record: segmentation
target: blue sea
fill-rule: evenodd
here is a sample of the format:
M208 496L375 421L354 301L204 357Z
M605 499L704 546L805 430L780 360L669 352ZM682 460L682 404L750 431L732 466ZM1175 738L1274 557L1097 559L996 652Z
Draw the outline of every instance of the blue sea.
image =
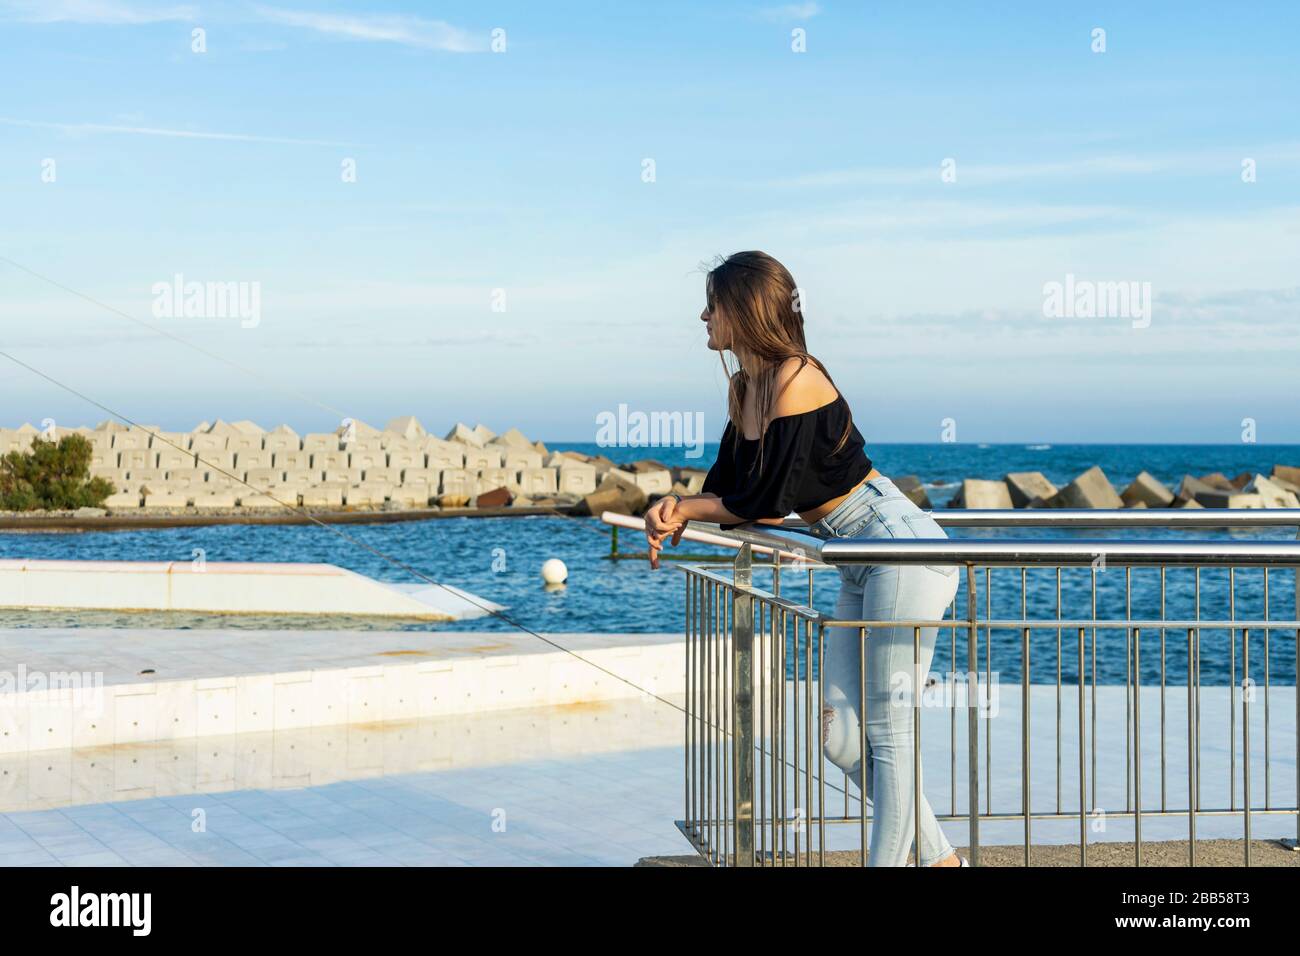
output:
M593 518L531 516L504 518L458 518L388 524L333 526L347 538L315 526L229 526L90 533L0 533L0 557L187 561L201 548L209 561L331 562L386 581L411 581L410 575L358 546L358 541L401 560L437 581L454 585L507 606L512 621L539 632L672 632L683 628L684 574L670 561L654 572L643 561L610 561L611 529ZM1269 472L1275 463L1300 465L1300 446L1222 445L877 444L869 449L878 469L893 477L914 473L924 479L934 506L943 507L962 478L1000 478L1008 472L1038 470L1059 486L1096 464L1119 489L1144 469L1174 487L1184 474ZM0 626L285 627L284 620L212 616L33 613L0 611ZM1169 537L1295 538L1287 529L1252 532L1077 532L1008 530L951 531L952 536ZM619 462L651 457L666 464L708 467L716 454L716 443L692 459L685 448L609 449L591 444L555 442L549 447L607 455ZM1228 631L1202 631L1201 678L1205 684L1226 683L1234 655L1240 681L1241 636L1230 649ZM1119 631L1097 631L1097 676L1102 684L1125 681L1127 634ZM992 571L994 618L1020 617L1020 572L1014 568ZM1029 616L1056 618L1056 572L1042 568L1028 573ZM1089 616L1092 598L1090 569L1064 571L1062 616ZM1275 683L1295 682L1295 632L1277 632L1269 640L1269 678ZM1056 681L1057 631L1045 628L1032 633L1031 676L1034 681ZM1159 619L1159 571L1139 568L1132 573L1134 617ZM1165 614L1168 619L1194 617L1193 571L1170 569ZM1241 619L1263 616L1263 571L1236 571L1236 614ZM1126 598L1123 568L1097 573L1099 617L1122 617ZM1202 617L1228 616L1228 570L1202 571ZM993 633L993 669L1009 680L1020 679L1020 633ZM1294 619L1295 575L1276 571L1269 579L1269 616L1276 620ZM1168 684L1186 681L1186 631L1165 633ZM1142 682L1159 681L1160 632L1142 633ZM569 568L567 588L549 591L542 586L540 565L555 556ZM833 572L819 574L814 603L827 614L833 609L837 578ZM1264 634L1251 633L1252 678L1263 683ZM1076 657L1075 634L1062 636L1061 674L1069 681ZM498 630L516 626L498 617L451 625L457 629ZM949 635L942 633L933 667L937 672L949 669ZM643 551L644 541L624 530L621 549ZM338 621L293 621L291 626L338 627ZM354 621L347 626L392 628L389 623ZM959 664L965 659L961 634L957 639ZM692 544L692 553L712 550ZM1087 668L1091 676L1091 631Z

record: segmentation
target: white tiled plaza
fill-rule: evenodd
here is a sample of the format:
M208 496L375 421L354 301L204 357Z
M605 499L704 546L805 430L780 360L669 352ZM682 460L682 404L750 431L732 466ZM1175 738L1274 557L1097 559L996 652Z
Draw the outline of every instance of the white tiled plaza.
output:
M682 716L674 694L667 703L644 696L590 703L98 747L39 751L0 757L0 859L7 865L309 865L630 865L644 857L689 854L689 848L674 826L683 806ZM940 815L949 812L950 765L957 769L956 805L965 810L964 715L953 758L948 710L922 711L927 789ZM1111 810L1125 807L1123 687L1098 688L1098 731L1103 757L1098 766L1097 806ZM992 722L994 803L1003 812L1019 807L1020 690L1006 686ZM1203 806L1228 804L1227 691L1208 687L1203 691ZM1033 690L1034 809L1049 810L1055 801L1055 688L1037 685ZM1280 807L1294 800L1295 734L1275 724L1270 738L1269 800ZM1143 722L1143 805L1157 810L1161 799L1158 718ZM1077 752L1070 739L1077 719L1068 693L1063 703L1062 792L1066 807L1075 806ZM1252 805L1264 807L1262 707L1252 711ZM1166 754L1169 806L1185 805L1186 758L1173 743ZM1078 837L1077 817L1034 824L1035 843L1069 843ZM1295 816L1258 813L1252 821L1256 838L1294 836ZM1206 815L1197 820L1199 838L1241 836L1240 817ZM1144 820L1145 840L1185 837L1186 815ZM1131 840L1131 822L1090 819L1089 842ZM1019 821L982 826L982 843L1018 843L1023 831ZM856 826L830 828L830 849L855 847ZM1170 734L1186 723L1178 692L1167 699ZM1274 716L1294 711L1293 690L1273 690ZM965 825L960 821L943 824L954 844L966 840ZM843 778L830 773L827 783L832 814ZM1151 688L1144 692L1144 714L1159 714ZM1243 762L1238 754L1236 801L1243 797Z
M680 713L657 701L628 701L358 727L338 727L0 758L0 859L7 865L280 865L629 865L645 855L682 853L687 847L672 823L681 813Z

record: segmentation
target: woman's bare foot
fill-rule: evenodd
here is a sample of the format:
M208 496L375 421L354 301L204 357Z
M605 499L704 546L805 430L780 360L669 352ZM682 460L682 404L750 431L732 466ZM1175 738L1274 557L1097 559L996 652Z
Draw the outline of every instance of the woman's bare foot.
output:
M955 851L947 857L931 865L933 867L961 867L961 862Z

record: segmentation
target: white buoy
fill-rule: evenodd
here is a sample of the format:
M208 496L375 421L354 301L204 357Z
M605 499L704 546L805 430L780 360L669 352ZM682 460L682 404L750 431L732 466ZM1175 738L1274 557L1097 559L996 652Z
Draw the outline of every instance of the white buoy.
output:
M566 582L568 573L567 568L563 561L557 558L552 558L543 563L541 571L544 582L549 585L558 585Z

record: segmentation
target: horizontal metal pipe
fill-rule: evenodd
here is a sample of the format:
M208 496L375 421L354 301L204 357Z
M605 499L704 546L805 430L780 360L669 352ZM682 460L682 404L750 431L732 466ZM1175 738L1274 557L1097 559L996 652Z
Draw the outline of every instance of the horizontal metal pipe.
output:
M1041 508L1015 509L952 509L938 508L927 512L943 527L1020 527L1099 528L1152 527L1188 529L1214 529L1268 527L1300 527L1300 509L1271 508L1255 509L1156 508L1152 509L1067 509ZM782 529L795 530L808 526L797 514L785 517Z
M1102 539L1080 540L922 539L859 539L839 538L825 541L820 550L820 559L827 564L896 564L1008 566L1087 566L1100 559L1108 566L1277 566L1300 567L1300 541L1141 541Z
M1300 527L1300 509L1075 509L1032 508L1028 509L937 509L930 513L938 523L945 527L1019 527L1098 528L1150 527L1189 529L1214 529L1268 527Z
M1161 619L1151 620L1121 619L1094 619L1072 620L1052 617L1039 619L1019 618L1000 620L977 619L980 627L996 630L1029 627L1034 630L1054 630L1059 627L1068 628L1124 629L1143 628L1190 629L1206 631L1268 628L1279 630L1294 630L1300 627L1300 621L1269 620L1265 621L1196 619L1192 620ZM894 618L878 620L828 618L822 619L825 627L871 628L884 627L952 627L953 619L929 620L918 620Z
M693 523L683 532L682 539L720 547L739 548L746 543L751 543L755 552L770 554L775 550L786 563L809 561L813 563L821 541L806 533L795 536L785 532L773 533L763 531L761 525L750 525L724 531L715 525L704 523ZM639 531L644 531L644 518L606 511L599 516L602 522L609 525Z

